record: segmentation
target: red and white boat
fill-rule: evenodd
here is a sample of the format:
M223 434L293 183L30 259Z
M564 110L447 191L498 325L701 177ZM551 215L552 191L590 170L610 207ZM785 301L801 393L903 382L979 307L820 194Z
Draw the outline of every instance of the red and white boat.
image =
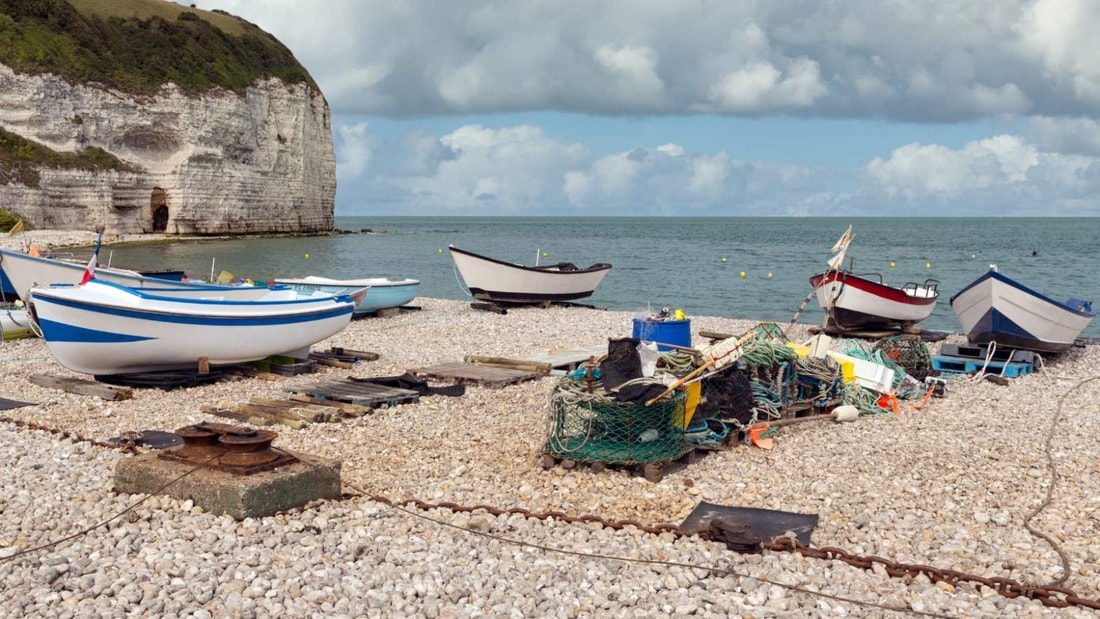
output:
M817 299L826 316L826 325L845 330L876 328L905 328L916 324L931 316L939 297L938 280L927 279L922 283L910 282L900 287L886 285L879 274L854 274L850 268L839 268L848 244L853 237L850 226L832 250L837 255L829 261L830 270L811 276L810 282L816 292Z

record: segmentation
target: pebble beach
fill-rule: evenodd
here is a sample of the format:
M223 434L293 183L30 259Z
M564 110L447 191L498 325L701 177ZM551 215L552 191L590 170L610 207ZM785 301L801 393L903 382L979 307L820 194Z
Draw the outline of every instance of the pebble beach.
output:
M1001 383L952 378L943 398L846 423L812 422L781 428L770 451L741 444L671 468L655 483L630 469L541 466L554 376L498 388L470 385L462 397L429 396L360 417L298 429L275 426L277 447L304 455L341 461L344 499L315 502L274 516L238 521L169 497L121 494L113 490L114 467L129 454L92 443L144 430L168 431L205 421L228 422L200 412L201 405L230 406L253 397L283 398L290 386L346 377L379 377L475 355L516 358L550 351L593 347L630 334L634 313L577 307L513 308L503 315L471 309L465 302L418 297L415 311L352 321L344 331L316 345L377 352L378 360L270 381L246 378L175 390L135 389L132 400L113 401L36 386L28 378L38 373L87 379L60 366L38 338L2 341L0 397L32 404L0 412L0 488L0 615L32 617L744 617L1094 617L1097 612L1081 605L1055 610L1034 599L1005 597L991 588L964 582L954 585L785 552L737 554L716 541L532 517L387 505L370 497L582 515L650 524L680 524L700 501L819 515L811 545L1037 585L1061 584L1087 600L1100 600L1100 377L1100 346L1090 345L1044 360L1039 371ZM36 231L0 239L0 247L18 250L34 242L42 249L94 244L93 233ZM755 320L691 316L695 345L704 344L700 330L740 334L758 325ZM799 324L787 333L795 342L809 338L809 325ZM71 433L69 437L20 425L13 420ZM966 343L958 333L929 346Z

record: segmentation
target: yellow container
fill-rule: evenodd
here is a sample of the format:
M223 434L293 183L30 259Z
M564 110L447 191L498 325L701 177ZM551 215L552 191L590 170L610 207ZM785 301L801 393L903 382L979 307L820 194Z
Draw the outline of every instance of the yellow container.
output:
M686 395L684 420L683 423L683 428L686 429L690 423L696 408L700 400L702 382L698 381L685 386L684 391Z
M797 353L799 357L804 357L808 356L811 347L793 342L787 342L786 345Z
M842 370L843 382L848 383L856 382L854 362L842 360L837 360L841 366Z

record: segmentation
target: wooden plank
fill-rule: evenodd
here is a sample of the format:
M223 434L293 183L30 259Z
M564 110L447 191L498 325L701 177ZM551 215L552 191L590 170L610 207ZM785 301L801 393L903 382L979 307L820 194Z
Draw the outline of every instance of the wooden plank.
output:
M255 378L268 381L276 381L284 379L280 375L259 370L250 366L232 366L223 369L226 374Z
M732 337L737 337L734 335L720 332L710 331L700 331L699 336L713 341L717 341L726 340Z
M507 315L507 309L497 304L484 302L472 302L468 305L473 309L492 312L503 315Z
M317 353L311 352L309 355L309 359L319 364L344 369L349 369L354 367L354 361L348 361L342 360L333 355L322 353Z
M209 405L201 405L200 412L225 418L252 424L252 425L265 426L273 425L277 421L263 417L253 416L230 409Z
M584 348L556 349L516 359L522 361L550 364L551 368L557 369L561 368L571 370L575 369L579 364L586 362L593 358L598 359L607 354L607 344Z
M306 418L311 421L338 421L343 417L343 413L339 408L325 404L306 403L289 399L285 400L257 397L253 397L249 399L250 403L276 407L290 411L302 411L307 412L313 415L312 419Z
M288 408L260 404L247 402L234 405L233 410L244 413L273 419L282 423L287 420L311 423L323 421L328 421L319 413L315 413L305 410L292 410Z
M53 375L36 374L29 377L30 382L39 386L62 390L71 393L94 396L113 401L127 400L132 398L133 392L131 388L108 385L94 381Z
M335 381L302 386L289 387L285 390L323 400L335 400L372 408L383 407L405 403L414 403L419 401L420 394L415 391L390 387L367 382Z
M492 367L516 369L518 370L536 372L543 376L548 376L552 368L551 364L548 362L524 360L488 356L472 355L465 355L464 362L470 364Z
M342 402L335 400L315 398L307 395L297 393L293 393L288 396L290 400L304 403L308 403L330 407L334 408L340 411L342 415L349 417L358 417L375 412L371 407Z
M330 353L340 356L346 356L353 357L361 361L373 361L380 358L380 354L375 352L354 350L341 347L330 347Z
M421 368L408 369L409 373L422 378L433 378L443 380L450 380L460 383L479 383L490 387L497 388L529 380L534 380L540 377L537 372L473 365L462 363L452 362Z

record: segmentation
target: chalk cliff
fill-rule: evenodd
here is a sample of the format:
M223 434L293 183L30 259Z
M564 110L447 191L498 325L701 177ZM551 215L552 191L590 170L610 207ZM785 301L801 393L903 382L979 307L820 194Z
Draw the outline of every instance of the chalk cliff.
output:
M332 231L336 180L329 106L320 91L308 81L289 83L274 77L259 77L238 92L216 85L196 93L167 82L151 93L130 93L96 82L76 82L52 73L22 72L0 63L0 127L56 157L98 146L123 164L110 168L55 165L49 162L32 162L33 173L14 174L11 157L0 169L0 206L38 228L91 229L101 224L111 233L161 232L185 234L229 234Z

